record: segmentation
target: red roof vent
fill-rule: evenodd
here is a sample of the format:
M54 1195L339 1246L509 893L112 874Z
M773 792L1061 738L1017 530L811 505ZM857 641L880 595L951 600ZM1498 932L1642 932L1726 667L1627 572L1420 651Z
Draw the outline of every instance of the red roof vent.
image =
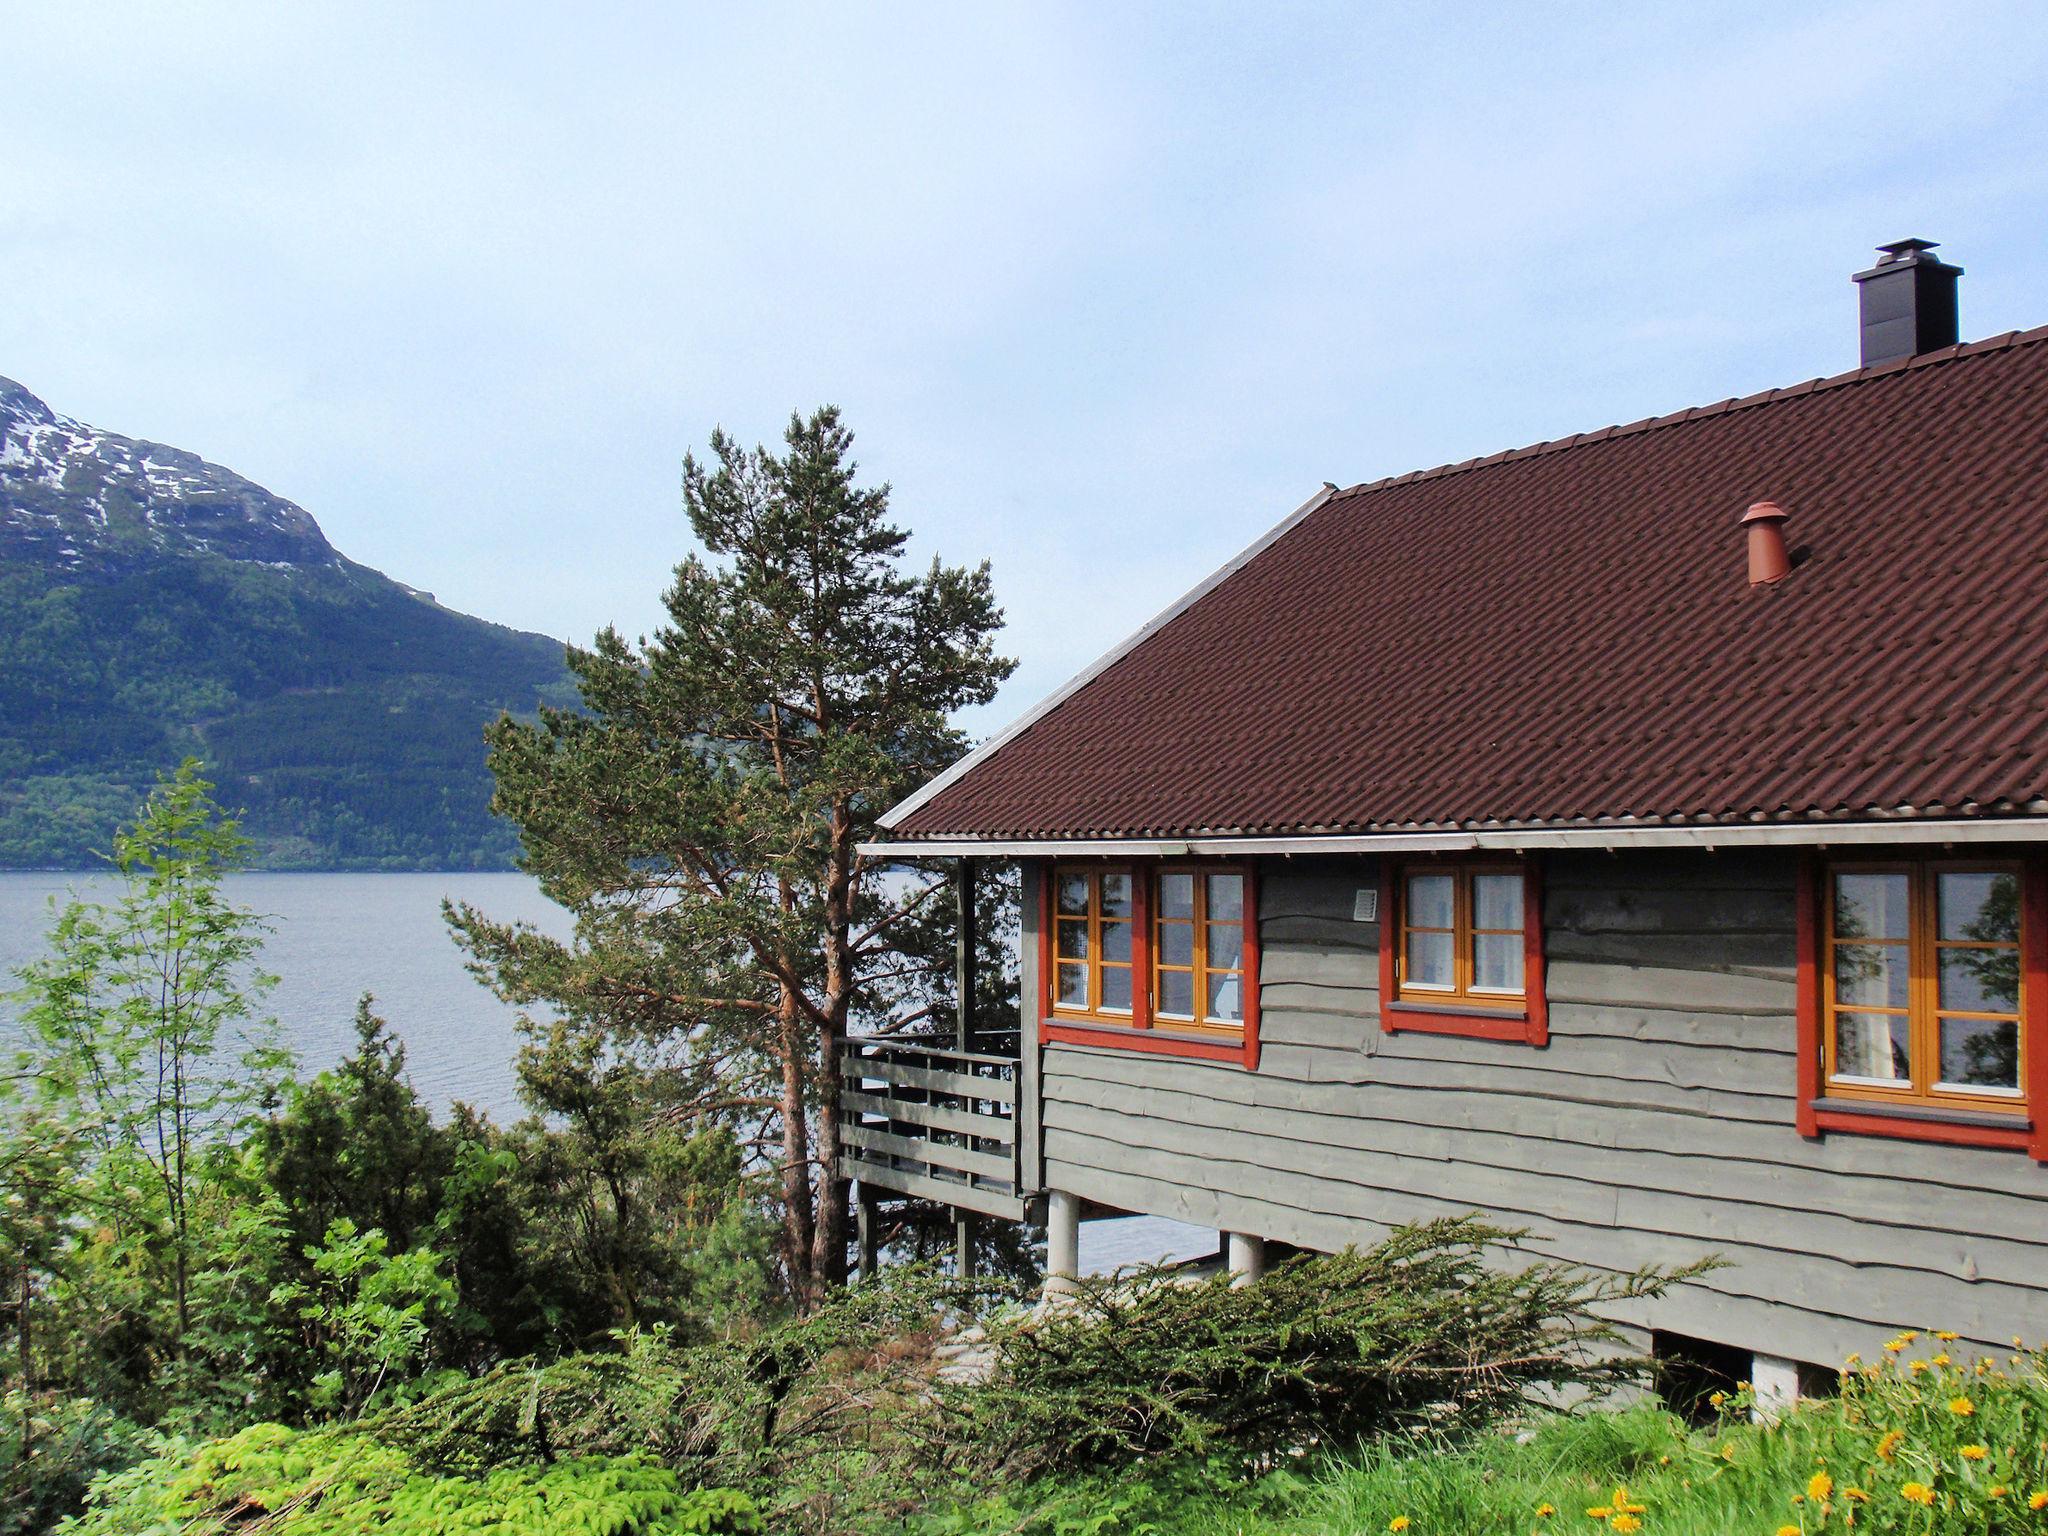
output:
M1782 526L1790 514L1774 502L1766 500L1751 504L1741 521L1748 531L1748 566L1749 582L1752 588L1777 584L1791 572L1791 562Z

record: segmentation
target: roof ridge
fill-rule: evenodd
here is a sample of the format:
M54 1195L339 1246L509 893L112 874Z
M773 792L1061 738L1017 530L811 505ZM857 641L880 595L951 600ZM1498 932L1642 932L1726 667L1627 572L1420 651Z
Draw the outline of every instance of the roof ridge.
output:
M1909 357L1696 406L1623 424L1616 424L1445 464L1405 472L1346 487L1330 499L1336 501L1419 482L1433 480L1568 449L1592 442L1651 431L1737 410L1754 408L1791 398L1854 385L1878 377L2048 341L2048 324L2025 330L2014 330L1966 343L1959 343Z

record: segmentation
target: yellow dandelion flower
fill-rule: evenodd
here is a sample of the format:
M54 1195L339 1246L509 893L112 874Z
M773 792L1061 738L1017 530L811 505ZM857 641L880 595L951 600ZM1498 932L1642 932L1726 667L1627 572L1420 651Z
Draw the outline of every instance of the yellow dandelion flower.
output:
M1907 1347L1906 1342L1902 1339L1896 1338L1885 1343L1884 1348L1888 1353L1896 1354L1902 1351Z
M1854 1367L1862 1364L1862 1358L1860 1353L1850 1353L1845 1360L1845 1365L1849 1367Z
M1396 1516L1389 1521L1387 1529L1391 1532L1404 1532L1410 1527L1410 1517L1404 1514Z
M1835 1486L1833 1478L1825 1472L1818 1472L1810 1479L1807 1488L1807 1496L1817 1502L1825 1501L1830 1497Z
M1799 1526L1791 1524L1784 1524L1779 1527L1774 1536L1803 1536Z
M1610 1518L1614 1512L1610 1506L1604 1505L1586 1507L1585 1514L1590 1518L1604 1521Z
M1929 1368L1928 1362L1916 1359L1910 1363L1909 1369L1912 1375L1917 1376L1925 1373Z
M1537 1518L1542 1519L1553 1517L1557 1512L1555 1506L1548 1502L1543 1502L1538 1507L1535 1513Z
M1935 1335L1936 1339L1946 1342L1955 1342L1959 1337L1959 1333L1949 1330L1938 1330Z
M1917 1481L1908 1481L1900 1488L1900 1495L1905 1500L1925 1506L1930 1506L1934 1503L1935 1495L1931 1486Z
M1906 1439L1904 1432L1895 1429L1886 1433L1880 1440L1875 1449L1877 1456L1888 1462L1892 1460L1897 1449Z
M1855 1502L1862 1503L1868 1502L1869 1496L1867 1492L1858 1488L1851 1486L1843 1490L1845 1498Z
M1805 1504L1807 1496L1803 1494L1796 1493L1790 1496L1790 1502L1793 1506L1797 1507Z
M1988 1447L1982 1444L1968 1444L1960 1447L1960 1454L1964 1459L1974 1461L1983 1461L1988 1455Z
M2003 1500L2011 1491L2007 1485L1996 1484L1987 1488L1987 1497L1994 1500Z
M1716 1391L1709 1395L1708 1401L1711 1406L1718 1409L1727 1402L1727 1393Z
M1950 1355L1944 1351L1931 1357L1931 1364L1938 1367L1946 1367L1953 1363Z
M2048 1507L2048 1490L2039 1490L2031 1494L2028 1500L2028 1507L2032 1510L2037 1512Z
M1634 1516L1625 1512L1616 1512L1610 1523L1610 1530L1621 1533L1626 1536L1630 1533L1639 1532L1642 1528L1642 1522Z
M1720 1456L1724 1461L1732 1463L1735 1457L1735 1451L1732 1444L1723 1444L1720 1448Z
M1632 1502L1628 1489L1624 1486L1617 1486L1613 1492L1612 1503L1617 1514L1636 1515L1646 1512L1646 1506L1640 1503Z
M1956 1416L1967 1417L1973 1415L1975 1410L1973 1402L1967 1397L1959 1396L1951 1399L1948 1405L1949 1411Z

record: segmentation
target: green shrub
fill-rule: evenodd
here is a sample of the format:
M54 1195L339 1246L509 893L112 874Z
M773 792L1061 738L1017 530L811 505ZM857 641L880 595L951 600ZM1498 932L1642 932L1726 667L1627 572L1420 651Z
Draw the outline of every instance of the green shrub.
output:
M65 1536L198 1536L229 1527L252 1536L348 1536L375 1529L383 1536L439 1536L448 1531L485 1530L520 1536L748 1536L763 1530L752 1499L730 1489L686 1489L674 1473L642 1457L574 1458L543 1466L501 1466L477 1478L423 1473L400 1451L354 1432L300 1432L263 1424L194 1452L182 1447L97 1485L89 1512L64 1526Z
M1082 1472L1153 1459L1234 1455L1250 1467L1305 1447L1346 1445L1403 1431L1462 1434L1563 1394L1599 1392L1640 1375L1642 1366L1589 1311L1611 1301L1657 1294L1674 1278L1656 1271L1603 1280L1555 1263L1503 1269L1499 1246L1521 1235L1460 1218L1399 1230L1374 1249L1291 1259L1251 1286L1233 1288L1226 1274L1195 1284L1160 1275L1083 1282L1068 1305L992 1326L998 1368L987 1385L949 1391L977 1461L1018 1472Z
M77 1510L94 1478L132 1465L157 1449L157 1437L88 1399L9 1390L0 1395L0 1536L34 1536L55 1526L60 1518Z

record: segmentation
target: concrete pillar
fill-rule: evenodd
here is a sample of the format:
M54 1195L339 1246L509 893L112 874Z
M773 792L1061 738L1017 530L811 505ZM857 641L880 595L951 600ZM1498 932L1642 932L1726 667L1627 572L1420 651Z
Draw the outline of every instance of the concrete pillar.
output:
M1062 1191L1049 1191L1047 1219L1048 1248L1046 1290L1048 1294L1072 1290L1079 1273L1079 1236L1081 1203L1078 1196Z
M1796 1361L1757 1352L1753 1357L1750 1379L1754 1401L1753 1416L1760 1421L1774 1418L1794 1404L1799 1398L1799 1367Z
M1266 1267L1265 1245L1263 1239L1252 1235L1233 1232L1226 1234L1228 1266L1233 1288L1248 1285L1262 1276Z

